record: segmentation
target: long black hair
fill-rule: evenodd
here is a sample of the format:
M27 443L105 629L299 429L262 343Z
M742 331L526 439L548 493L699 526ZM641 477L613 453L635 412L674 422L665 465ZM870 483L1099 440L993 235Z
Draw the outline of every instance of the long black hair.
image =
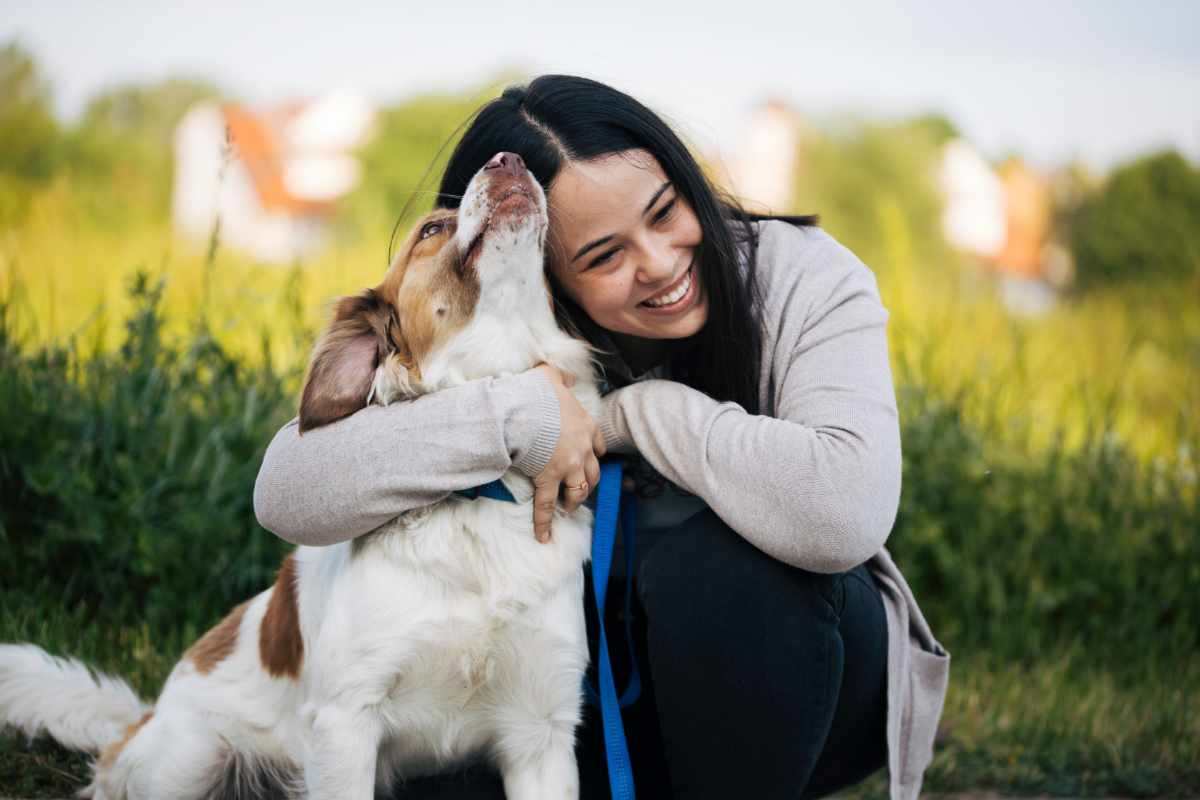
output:
M439 205L455 208L474 174L497 152L506 151L520 155L536 179L547 190L565 162L586 160L635 149L646 150L657 160L670 182L696 213L703 235L696 264L708 297L708 315L704 327L670 361L670 376L718 400L736 402L751 413L757 413L762 336L761 301L756 280L757 236L752 222L765 217L746 213L734 199L717 193L685 145L663 120L632 97L596 81L574 76L544 75L525 86L512 86L477 112L449 159L439 190ZM551 278L550 284L561 320L594 341L599 329ZM815 217L777 217L799 225L815 224ZM745 247L746 270L739 269L739 247Z

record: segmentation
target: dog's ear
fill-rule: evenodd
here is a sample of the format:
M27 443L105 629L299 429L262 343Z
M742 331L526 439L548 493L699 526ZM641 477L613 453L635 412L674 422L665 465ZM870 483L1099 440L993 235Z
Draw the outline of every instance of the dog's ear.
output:
M376 368L390 355L403 347L393 308L376 290L369 290L359 296L341 298L336 307L333 321L314 349L302 394L300 409L300 433L340 419L366 406L375 378Z

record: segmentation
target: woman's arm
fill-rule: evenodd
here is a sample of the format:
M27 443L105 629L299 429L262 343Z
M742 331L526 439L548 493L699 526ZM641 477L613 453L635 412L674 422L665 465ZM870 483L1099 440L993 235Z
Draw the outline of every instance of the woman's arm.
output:
M559 435L559 403L549 380L536 369L515 376L477 381L385 407L370 406L338 422L300 434L295 419L284 426L268 446L254 489L254 509L261 525L287 541L305 545L328 545L366 533L406 510L434 503L453 491L486 484L513 467L532 477L540 473L554 452Z
M765 275L766 321L774 345L762 368L770 371L776 417L750 414L734 403L720 403L685 385L660 379L634 384L607 395L600 424L610 451L637 449L663 476L704 499L725 522L768 555L813 572L844 572L874 556L886 540L898 508L901 469L899 427L885 334L887 314L880 301L873 274L847 250L819 231L776 232L770 242L765 235L759 259L789 259L789 264L770 263L770 276Z

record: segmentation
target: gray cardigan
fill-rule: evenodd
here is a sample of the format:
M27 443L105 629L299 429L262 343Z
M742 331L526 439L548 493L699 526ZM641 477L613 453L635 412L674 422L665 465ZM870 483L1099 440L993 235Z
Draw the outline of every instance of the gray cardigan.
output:
M680 383L646 379L608 393L599 423L611 451L637 452L663 476L705 502L732 528L770 556L811 572L841 572L865 562L881 588L888 621L888 762L892 800L918 796L948 684L949 655L934 638L905 581L884 546L897 512L901 474L899 428L885 332L887 318L873 274L852 254L820 229L761 222L757 272L764 303L763 367L759 388L761 415L750 415L735 403L719 402ZM255 510L262 525L288 541L310 545L328 544L368 532L405 510L433 503L455 490L488 483L512 466L533 477L553 453L559 427L557 402L549 383L537 372L476 382L389 406L367 408L338 423L299 436L295 421L283 426L268 448L255 488Z

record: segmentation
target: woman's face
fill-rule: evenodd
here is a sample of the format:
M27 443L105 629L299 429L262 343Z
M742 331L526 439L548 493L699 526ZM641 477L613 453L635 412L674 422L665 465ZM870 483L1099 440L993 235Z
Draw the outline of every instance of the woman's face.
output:
M594 322L612 332L653 339L672 339L692 336L702 328L707 318L707 299L694 264L703 237L695 212L670 183L656 159L644 150L634 150L565 165L551 184L548 194L550 213L550 268L560 285Z

